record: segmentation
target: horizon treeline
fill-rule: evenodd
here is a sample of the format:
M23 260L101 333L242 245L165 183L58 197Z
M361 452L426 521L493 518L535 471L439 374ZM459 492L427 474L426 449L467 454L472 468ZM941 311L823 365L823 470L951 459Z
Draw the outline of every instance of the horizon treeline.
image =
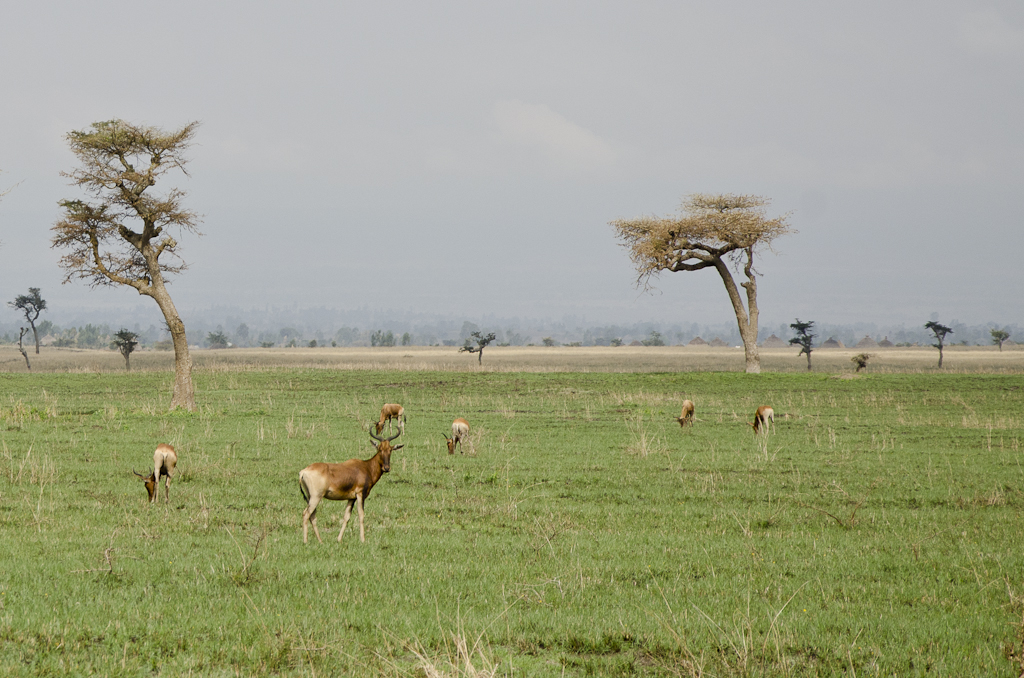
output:
M264 318L247 322L237 317L228 317L219 322L191 320L187 332L190 345L203 348L237 347L462 346L473 332L496 333L495 345L521 346L538 345L600 346L640 344L647 345L684 345L699 337L709 343L717 339L730 346L741 345L736 325L725 322L716 324L648 322L625 324L588 324L571 318L559 321L510 319L473 322L468 320L390 321L379 318L366 324L325 326L309 323L273 323ZM137 334L142 348L169 348L169 334L164 326L154 323L116 324L102 321L62 326L48 318L37 324L43 345L74 348L109 348L112 334L123 327ZM867 323L834 324L822 322L815 325L817 347L830 338L851 347L866 336L876 341L887 339L895 345L930 345L933 339L921 320L921 324L879 325ZM948 345L992 345L990 329L998 327L993 323L969 325L953 320L948 325L954 329ZM786 343L794 335L787 323L761 325L759 344L774 336ZM16 343L19 324L0 322L0 343ZM1010 333L1011 342L1024 340L1024 328L1011 324L998 326Z

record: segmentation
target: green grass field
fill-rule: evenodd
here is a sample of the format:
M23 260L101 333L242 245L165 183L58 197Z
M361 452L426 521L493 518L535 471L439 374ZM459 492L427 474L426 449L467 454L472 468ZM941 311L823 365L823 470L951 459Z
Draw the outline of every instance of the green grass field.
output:
M885 373L844 380L825 374L495 372L241 367L199 370L199 414L168 413L170 372L0 374L0 675L220 676L443 675L561 676L606 675L897 675L1018 676L1022 670L1024 603L1024 465L1024 378L1019 374ZM309 463L372 456L365 425L385 402L401 402L409 415L404 445L366 503L366 543L350 525L342 544L335 542L344 504L324 501L318 514L325 543L302 544L298 471ZM173 443L181 457L169 504L148 505L142 483L130 473L148 466L158 442ZM448 456L442 435L458 415L474 426L465 455ZM758 440L746 424L758 404L774 405L778 431ZM683 431L673 419L686 396L697 404L697 425Z

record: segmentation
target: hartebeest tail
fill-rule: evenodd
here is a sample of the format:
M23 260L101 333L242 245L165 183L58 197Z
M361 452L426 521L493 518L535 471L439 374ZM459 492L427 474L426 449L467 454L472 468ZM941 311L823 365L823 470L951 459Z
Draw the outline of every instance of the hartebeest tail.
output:
M692 426L694 418L695 410L694 404L691 400L687 399L683 401L682 406L681 415L676 419L682 427L688 424Z
M760 433L768 433L769 425L774 432L774 412L772 408L768 406L759 406L755 414L754 422L750 424L753 428L755 434Z
M463 437L468 435L470 428L468 421L462 418L456 418L452 424L452 437L445 436L449 454L453 454L457 444L459 448L461 454L463 450L461 443Z
M398 421L399 430L404 433L405 418L403 405L397 404L384 404L381 409L379 421L375 424L376 430L376 434L380 435L386 422L389 427L389 433L393 432L392 420Z
M390 443L400 435L402 431L385 440L373 434L372 429L375 424L371 424L370 436L376 440L376 454L369 460L351 459L342 463L314 463L302 470L299 476L300 493L307 502L302 521L304 543L308 542L308 527L311 522L318 541L322 542L317 525L316 511L321 499L348 501L338 538L340 543L350 517L353 504L357 507L360 525L360 540L365 543L364 518L364 503L373 487L384 474L390 471L390 459L392 452L401 449L403 445L392 447Z
M144 476L133 469L133 473L143 480L148 493L150 503L155 503L161 475L165 476L165 503L169 502L169 489L178 458L173 447L167 444L159 444L154 453L153 463L154 471L148 476Z

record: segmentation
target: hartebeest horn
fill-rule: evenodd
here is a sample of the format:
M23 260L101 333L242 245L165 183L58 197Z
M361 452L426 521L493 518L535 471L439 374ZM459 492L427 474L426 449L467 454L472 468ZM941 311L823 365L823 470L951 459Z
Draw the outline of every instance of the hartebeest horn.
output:
M376 422L371 422L368 432L370 436L379 442L387 441L390 442L398 438L401 434L401 430L394 435L386 439L378 436L373 433L373 430L376 426Z

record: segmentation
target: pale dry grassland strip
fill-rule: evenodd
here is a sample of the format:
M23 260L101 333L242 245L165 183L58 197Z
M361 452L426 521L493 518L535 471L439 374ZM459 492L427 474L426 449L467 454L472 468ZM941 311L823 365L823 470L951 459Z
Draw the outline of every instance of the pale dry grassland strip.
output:
M741 349L679 346L658 347L489 347L481 367L476 361L458 353L457 347L360 347L193 350L192 355L197 370L209 372L263 371L282 367L295 368L381 371L550 372L648 372L743 371L744 359ZM1024 346L1007 348L1000 352L994 347L952 347L946 349L943 373L1024 373ZM33 372L101 373L123 371L123 360L118 352L45 347L40 355L31 356ZM937 372L937 351L928 347L875 349L866 373ZM814 371L854 376L850 358L861 351L850 349L821 349L813 352ZM807 363L791 349L761 349L762 367L765 372L803 372ZM173 366L173 353L144 350L132 354L133 371L170 370ZM13 346L0 346L0 372L26 372L24 361Z

